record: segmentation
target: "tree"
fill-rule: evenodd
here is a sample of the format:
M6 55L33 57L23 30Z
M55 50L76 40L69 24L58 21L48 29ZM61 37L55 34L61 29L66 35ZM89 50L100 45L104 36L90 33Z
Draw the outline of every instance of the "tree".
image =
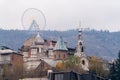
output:
M65 67L64 63L60 62L59 61L56 65L56 69L59 70L64 70L65 68Z
M111 68L110 69L110 76L111 80L120 80L120 51L119 51L118 55L118 59L114 62L116 63L113 63Z
M110 72L109 76L111 79L112 80L117 80L116 77L116 68L115 63L112 63L112 66L110 68Z
M95 56L91 56L89 59L89 69L91 73L92 71L92 73L97 75L101 77L107 77L108 75L108 70L107 70L103 67L105 66L103 65L107 63L104 63L105 62L101 59Z
M118 58L116 62L116 74L117 80L120 80L120 52L119 50L118 57Z
M81 59L79 57L75 56L69 56L67 60L62 62L58 62L56 66L56 69L62 71L72 71L70 70L76 71L81 73L85 73L85 72L82 68L81 63Z

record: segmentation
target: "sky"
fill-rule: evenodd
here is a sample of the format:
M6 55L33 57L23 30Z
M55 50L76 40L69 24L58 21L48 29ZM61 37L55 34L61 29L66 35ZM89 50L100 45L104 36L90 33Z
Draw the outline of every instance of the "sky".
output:
M75 29L79 28L79 23L81 22L82 29L83 28L87 28L99 30L103 30L116 31L120 31L120 0L0 0L0 28L5 29L26 29L22 26L21 22L21 18L25 10L29 8L35 8L39 10L44 14L46 21L46 26L44 26L44 29L47 30L58 30L62 31L66 30ZM31 17L33 16L32 14Z

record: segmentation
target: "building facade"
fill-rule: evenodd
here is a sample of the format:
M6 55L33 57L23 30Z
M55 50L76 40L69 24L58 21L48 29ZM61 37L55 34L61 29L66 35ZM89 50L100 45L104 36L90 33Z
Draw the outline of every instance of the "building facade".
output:
M5 46L2 46L0 47L0 71L2 76L5 72L7 68L9 70L9 73L14 73L17 72L17 68L18 70L21 70L20 74L22 74L22 70L23 70L23 55L19 53L17 53L17 52ZM18 68L19 68L19 69Z
M66 59L67 57L68 50L65 43L62 38L63 37L59 37L57 41L50 40L50 41L45 40L41 37L39 33L38 33L36 37L31 37L30 39L26 40L24 44L23 45L20 50L21 54L23 54L24 66L26 69L26 71L35 70L38 66L40 63L40 59L41 59L48 62L48 64L50 60L51 61L50 63L55 61L56 60L57 60L61 61ZM57 61L54 63L56 64Z

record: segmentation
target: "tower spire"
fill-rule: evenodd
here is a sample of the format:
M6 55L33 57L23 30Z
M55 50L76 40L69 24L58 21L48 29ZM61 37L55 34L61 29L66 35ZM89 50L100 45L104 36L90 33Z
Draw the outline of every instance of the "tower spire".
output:
M82 31L81 22L79 23L78 36L78 41L76 51L75 55L80 57L85 56L84 49L82 41Z
M80 57L81 59L81 63L83 70L89 71L88 64L88 62L86 54L85 54L83 45L82 40L82 33L81 22L79 23L78 36L78 42L75 54L73 55Z
M82 38L82 33L81 22L79 22L79 26L78 33L78 40L81 40Z

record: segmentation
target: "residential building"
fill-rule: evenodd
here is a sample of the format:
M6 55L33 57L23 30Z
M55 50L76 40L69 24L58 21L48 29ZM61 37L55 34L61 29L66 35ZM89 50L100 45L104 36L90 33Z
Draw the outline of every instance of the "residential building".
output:
M7 69L11 72L9 73L15 72L16 68L18 69L19 67L19 71L20 69L22 73L23 65L23 55L5 46L1 46L0 49L0 71L2 76L5 70L3 69L9 68Z

